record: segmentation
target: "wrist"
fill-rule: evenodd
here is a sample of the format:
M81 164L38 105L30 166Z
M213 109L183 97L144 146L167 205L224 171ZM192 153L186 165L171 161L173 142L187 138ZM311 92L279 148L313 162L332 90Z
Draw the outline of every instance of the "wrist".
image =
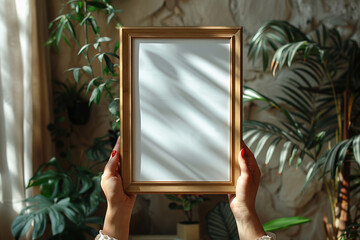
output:
M119 240L124 239L128 239L129 231L130 220L131 216L132 208L128 208L122 205L118 204L112 204L108 202L108 206L106 212L104 224L103 229L103 233L107 235L118 239Z
M259 219L255 209L248 209L244 211L243 210L241 215L236 218L235 218L238 229L240 239L256 239L262 236L266 235L266 234Z
M240 223L244 222L245 223L250 219L252 219L257 216L257 213L255 209L253 208L244 207L240 208L240 206L236 211L242 214L236 214L235 219L236 221Z
M107 205L107 209L106 213L108 214L108 213L114 216L131 216L133 206L132 205L128 206L123 202L117 203L109 202L108 200Z

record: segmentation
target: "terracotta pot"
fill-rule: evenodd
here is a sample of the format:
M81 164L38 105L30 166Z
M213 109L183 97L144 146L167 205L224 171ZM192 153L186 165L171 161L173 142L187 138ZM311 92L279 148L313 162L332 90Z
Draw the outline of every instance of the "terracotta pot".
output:
M177 223L177 237L183 240L199 240L200 236L199 231L199 223Z

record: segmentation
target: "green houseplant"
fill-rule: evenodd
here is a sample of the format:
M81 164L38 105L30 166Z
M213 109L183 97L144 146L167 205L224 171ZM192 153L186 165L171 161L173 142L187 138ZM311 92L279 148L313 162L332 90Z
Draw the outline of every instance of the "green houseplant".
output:
M18 239L25 235L29 230L33 222L34 226L32 233L32 239L37 239L44 235L48 222L51 226L51 236L47 239L87 239L87 236L94 237L98 231L94 226L98 225L102 225L103 221L102 217L92 216L101 201L100 174L95 175L87 168L74 165L66 169L60 166L56 158L52 158L49 162L41 165L39 169L29 181L28 188L39 186L41 193L26 199L28 206L22 210L19 216L15 218L12 224L12 231L15 238Z
M71 72L73 79L62 82L58 81L55 108L55 122L49 125L53 140L56 144L59 157L50 159L47 163L42 164L29 182L28 188L39 187L41 193L26 199L27 207L22 210L19 216L15 218L12 224L12 232L15 238L19 239L28 232L32 223L34 223L34 228L32 232L32 239L38 239L46 233L48 239L87 239L96 235L99 227L103 223L103 219L94 214L101 201L100 174L95 168L98 164L103 163L108 157L118 135L119 116L118 105L118 99L114 97L114 87L117 82L114 78L117 76L113 59L117 59L118 42L113 42L111 38L102 35L98 22L99 18L106 19L107 24L114 24L115 28L120 25L116 14L121 11L116 9L110 0L70 0L61 2L61 8L56 18L49 24L50 34L46 44L51 46L58 50L62 39L70 48L78 47L78 54L84 57L86 64L70 68L65 71ZM93 144L86 152L87 163L82 163L77 159L72 159L72 151L77 146L71 143L72 124L85 123L84 119L75 120L70 116L75 104L85 97L82 92L90 93L89 101L85 99L86 104L100 103L101 95L105 97L109 105L108 109L114 117L111 130L102 137L95 138ZM106 50L104 43L112 49ZM64 114L66 107L68 114ZM50 231L46 230L50 225Z
M168 207L173 210L182 210L186 216L187 220L188 221L181 222L187 224L197 223L199 222L193 220L193 207L194 207L204 201L204 197L200 195L190 195L187 194L183 195L166 195L166 197L171 201L168 206Z
M183 221L177 224L177 234L178 238L183 239L198 239L200 235L200 226L198 221L194 221L193 216L193 208L197 205L204 201L206 199L201 195L184 194L186 195L164 195L171 201L168 205L170 209L177 210L182 210L186 216L187 221Z
M351 39L343 39L336 28L328 28L323 24L313 32L306 34L286 21L271 21L261 26L253 38L249 50L249 57L255 61L261 57L263 70L267 70L272 55L272 62L270 68L274 76L279 76L287 80L282 86L282 95L275 100L265 96L250 88L244 88L244 101L265 101L269 108L275 109L280 112L279 124L255 120L251 120L244 123L245 130L244 137L249 139L249 145L255 144L255 155L258 155L261 149L267 148L265 162L268 163L276 149L280 149L279 168L279 174L283 171L286 161L290 165L295 161L298 168L306 159L310 159L310 163L307 167L307 177L305 185L315 177L322 178L324 186L329 196L332 215L332 224L326 224L326 234L329 239L336 239L340 236L349 239L359 236L359 213L355 210L350 215L350 210L359 209L360 130L359 126L360 74L360 50L357 42ZM349 202L350 189L354 202Z

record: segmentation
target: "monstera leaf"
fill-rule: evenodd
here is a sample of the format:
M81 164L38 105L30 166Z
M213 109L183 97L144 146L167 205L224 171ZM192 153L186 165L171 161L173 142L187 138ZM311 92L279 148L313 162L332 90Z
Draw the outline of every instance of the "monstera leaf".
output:
M76 216L77 212L73 209L71 205L70 198L65 198L59 201L54 201L43 196L39 194L34 197L25 200L32 205L24 209L20 215L16 217L12 224L12 232L15 238L18 239L23 236L27 233L32 223L34 222L33 239L36 239L43 235L46 228L47 217L49 217L51 222L51 226L52 232L55 235L63 231L65 227L65 217L71 221L71 222L76 223L77 218ZM23 214L28 210L33 210L28 214Z

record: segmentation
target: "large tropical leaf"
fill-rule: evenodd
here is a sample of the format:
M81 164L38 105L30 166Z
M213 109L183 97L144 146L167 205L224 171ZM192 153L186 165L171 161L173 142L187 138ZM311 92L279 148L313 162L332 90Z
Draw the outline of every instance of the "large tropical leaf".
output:
M265 231L272 231L270 232L281 230L297 225L303 224L311 221L311 219L304 217L298 216L294 216L296 217L285 217L272 220L263 224L263 227Z
M20 215L16 217L12 224L11 228L13 236L18 239L24 236L27 232L32 223L34 222L33 239L37 239L43 235L47 224L47 218L50 218L52 233L55 235L61 232L65 229L65 217L75 224L77 222L76 211L73 207L70 201L70 198L65 198L58 201L53 201L41 195L37 195L25 201L31 204L28 208L23 209ZM31 211L27 214L26 211Z
M316 175L318 169L322 168L323 176L328 173L330 173L332 178L334 178L337 172L341 166L346 157L348 153L352 153L352 154L358 163L358 153L360 146L360 135L357 135L352 138L344 140L333 146L328 152L324 153L316 163L314 163L308 172L305 184L307 185Z
M52 158L49 162L42 164L39 169L29 181L28 187L40 186L41 194L25 199L29 206L23 209L21 213L12 223L12 233L16 239L20 238L30 230L30 226L34 223L33 236L33 240L42 236L50 220L52 236L63 236L58 239L71 239L68 237L64 237L68 231L77 232L77 235L83 235L83 231L94 232L87 224L91 222L99 224L102 224L102 218L97 218L89 217L97 208L101 200L100 174L94 175L88 168L72 166L71 170L66 170L61 167L56 158Z
M252 120L244 122L244 140L248 140L247 143L249 147L253 145L255 149L254 154L257 159L260 153L261 152L265 152L265 164L268 164L273 157L276 150L280 151L279 166L279 175L283 172L286 161L290 166L294 158L299 155L299 150L301 147L294 138L289 135L287 131L285 131L270 123L266 123L258 121ZM264 145L268 146L266 150L264 150ZM298 159L302 161L302 158L298 158ZM299 161L298 165L302 163Z
M266 155L265 163L267 163L273 158L273 154L276 150L280 150L279 169L279 173L283 173L284 163L288 161L290 165L295 157L301 155L308 155L315 160L320 153L324 142L327 138L333 136L334 126L336 123L336 115L332 115L333 105L329 104L325 108L323 105L323 97L316 92L310 91L303 92L299 91L302 87L312 89L312 84L306 81L300 82L290 79L289 83L282 85L284 96L277 98L287 105L283 106L275 100L265 96L254 90L248 87L244 87L244 97L245 101L262 101L268 103L268 107L278 110L282 114L283 118L279 118L277 125L263 121L250 120L244 122L244 138L249 146L254 145L255 151L255 156L258 157L259 153L265 151ZM298 157L297 166L302 163L303 157ZM314 147L316 149L315 153L311 151ZM262 149L267 147L267 150Z
M272 20L268 22L261 27L260 28L255 35L252 40L249 48L248 55L250 59L252 58L254 63L258 57L261 52L262 55L263 69L264 71L268 68L269 54L269 49L272 49L272 51L277 51L279 47L283 46L287 43L293 42L304 41L309 40L307 36L294 26L285 21Z
M236 222L232 213L229 206L229 203L225 202L219 202L215 207L215 208L210 211L207 216L207 229L210 239L229 239L227 240L239 239Z

